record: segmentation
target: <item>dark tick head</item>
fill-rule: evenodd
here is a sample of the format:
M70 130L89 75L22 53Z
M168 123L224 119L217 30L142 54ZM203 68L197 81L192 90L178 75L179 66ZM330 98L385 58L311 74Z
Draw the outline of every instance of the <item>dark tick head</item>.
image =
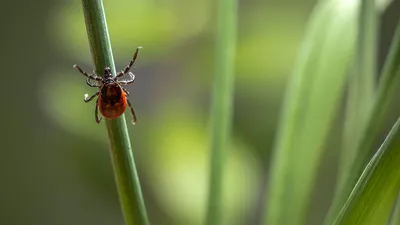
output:
M107 80L107 78L112 78L113 76L110 68L108 67L106 67L104 72L104 76Z

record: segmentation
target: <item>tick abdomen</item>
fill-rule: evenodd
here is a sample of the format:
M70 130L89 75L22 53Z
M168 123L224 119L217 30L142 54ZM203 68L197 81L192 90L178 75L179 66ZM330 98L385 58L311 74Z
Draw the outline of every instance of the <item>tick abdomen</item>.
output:
M116 84L110 84L104 86L99 97L99 109L102 115L106 118L112 119L121 116L124 112L126 108L126 98L125 93L122 92L121 87L120 87Z
M106 101L100 96L99 102L98 106L101 113L105 118L107 118L111 119L116 118L122 115L124 112L126 108L126 101L119 101L112 103ZM120 96L124 98L126 97L124 96Z

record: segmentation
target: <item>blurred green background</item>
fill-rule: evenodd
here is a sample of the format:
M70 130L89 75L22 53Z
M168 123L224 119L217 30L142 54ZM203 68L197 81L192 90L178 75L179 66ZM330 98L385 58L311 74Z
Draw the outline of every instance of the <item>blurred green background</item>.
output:
M94 103L84 104L83 95L97 91L85 85L85 78L71 67L76 63L89 72L93 70L80 1L44 0L39 2L31 1L3 1L1 43L1 55L3 85L0 90L2 126L0 133L2 142L0 161L0 224L61 225L77 224L123 224L111 167L104 124L96 124L94 118ZM137 125L129 126L132 144L151 224L176 225L201 224L204 216L209 172L209 113L214 67L216 1L104 0L110 35L117 69L124 67L129 61L137 46L144 46L133 69L137 82L129 87L130 99L138 117ZM224 205L224 224L259 224L264 201L269 166L264 162L269 159L287 78L291 71L306 24L315 1L311 0L276 0L270 1L240 1L236 73L234 122L233 139L226 171ZM309 215L309 224L321 224L330 203L334 186L338 154L337 143L341 137L340 122L332 132L320 170ZM397 21L400 1L394 1L382 17L380 32L379 66L382 64ZM388 118L388 129L400 111L400 107L393 107L393 117ZM340 112L337 121L341 120Z

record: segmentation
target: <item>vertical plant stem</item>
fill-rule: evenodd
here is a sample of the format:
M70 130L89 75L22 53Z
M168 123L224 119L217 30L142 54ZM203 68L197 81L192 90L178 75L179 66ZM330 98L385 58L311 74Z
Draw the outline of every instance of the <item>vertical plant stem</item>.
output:
M131 148L130 141L124 115L112 120L105 120L110 144L111 156L113 164L118 193L126 225L147 225L149 224L135 164ZM103 5L102 0L82 0L83 9L88 37L96 73L100 75L104 73L104 67L110 67L115 75L115 68Z
M214 77L213 102L211 116L212 127L211 142L211 168L209 192L208 206L207 210L206 225L217 225L221 224L222 198L223 170L227 151L229 143L229 135L230 135L233 104L234 74L236 47L237 19L237 0L218 0L218 24L217 28L218 34L217 39L215 73Z

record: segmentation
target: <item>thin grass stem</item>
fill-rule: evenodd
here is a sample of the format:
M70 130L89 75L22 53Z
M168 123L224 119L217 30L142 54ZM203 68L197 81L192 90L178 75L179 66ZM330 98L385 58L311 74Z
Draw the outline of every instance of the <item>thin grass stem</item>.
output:
M124 115L119 118L105 121L108 133L111 155L120 202L126 225L148 225L149 223L138 176L130 144L130 140ZM116 73L115 68L110 41L103 4L101 0L82 0L83 9L89 43L94 63L96 73L102 75L104 71L105 67L110 67L114 75Z
M233 105L234 71L235 66L237 19L237 0L218 0L218 24L217 28L218 32L217 40L216 53L215 76L213 94L213 101L211 115L212 124L211 145L211 168L209 192L206 220L205 225L217 225L221 224L223 185L223 172L227 150L229 146L229 137L231 129L231 125Z

